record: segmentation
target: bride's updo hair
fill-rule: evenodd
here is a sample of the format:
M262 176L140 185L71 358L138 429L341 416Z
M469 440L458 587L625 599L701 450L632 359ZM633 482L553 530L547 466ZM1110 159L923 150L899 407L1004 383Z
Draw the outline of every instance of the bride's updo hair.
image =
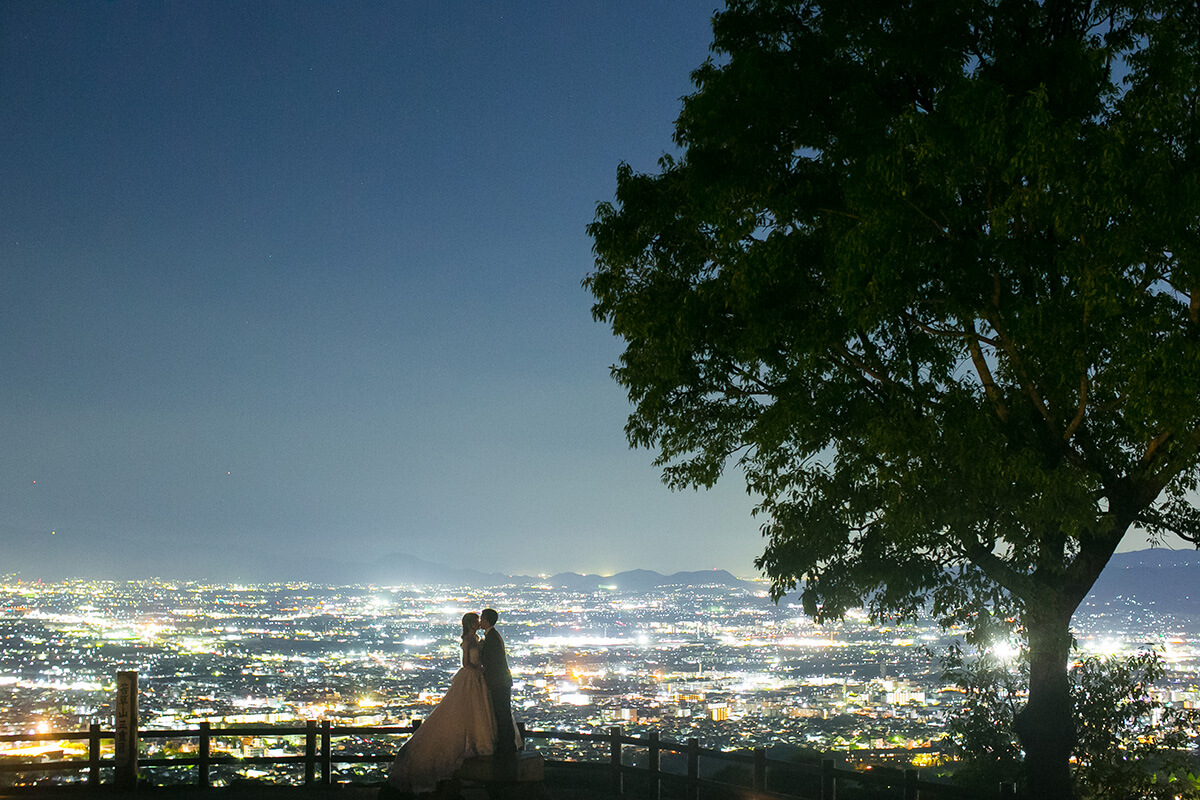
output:
M462 619L462 627L463 631L462 635L464 640L474 633L478 629L479 621L479 617L477 613L473 612L467 612Z

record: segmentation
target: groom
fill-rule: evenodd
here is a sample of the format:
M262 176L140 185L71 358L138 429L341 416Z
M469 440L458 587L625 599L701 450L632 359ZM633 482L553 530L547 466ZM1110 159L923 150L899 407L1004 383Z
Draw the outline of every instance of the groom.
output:
M481 657L485 683L490 697L497 724L498 739L495 752L499 755L510 755L516 753L515 733L511 705L511 691L513 682L506 655L504 641L495 627L499 614L489 607L480 613L480 626L485 632L481 653Z

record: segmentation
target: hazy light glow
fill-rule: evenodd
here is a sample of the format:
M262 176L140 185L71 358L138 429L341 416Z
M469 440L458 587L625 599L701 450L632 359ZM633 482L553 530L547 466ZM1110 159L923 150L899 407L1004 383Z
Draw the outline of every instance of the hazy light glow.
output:
M581 693L570 693L560 695L558 699L560 703L567 705L580 706L586 706L591 704L591 699L589 695Z
M999 660L1006 663L1011 662L1019 656L1021 651L1018 645L1008 640L1004 640L992 644L988 649L989 653Z
M593 647L634 646L645 647L646 643L640 638L622 638L588 635L566 635L562 636L553 636L533 637L528 641L531 646L552 648L571 647Z
M790 647L813 648L842 647L847 647L847 642L832 640L827 637L816 638L812 637L784 637L777 641L781 646Z
M1083 648L1086 652L1103 657L1109 658L1119 654L1125 650L1124 646L1118 639L1108 637L1098 639L1094 639L1086 643Z

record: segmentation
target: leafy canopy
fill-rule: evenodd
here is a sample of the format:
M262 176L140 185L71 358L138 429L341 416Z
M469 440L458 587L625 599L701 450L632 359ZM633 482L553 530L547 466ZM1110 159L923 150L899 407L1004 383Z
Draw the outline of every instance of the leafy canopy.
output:
M779 597L802 581L808 610L826 617L864 603L878 614L911 614L928 602L943 620L968 618L990 602L1001 615L1048 604L1069 617L1129 527L1197 542L1200 517L1187 499L1196 484L1200 423L1200 15L1194 3L943 0L733 0L714 19L713 56L692 74L697 92L686 98L676 128L677 156L663 156L657 175L620 167L615 204L602 203L591 226L597 265L584 282L595 298L593 313L627 343L613 374L635 404L626 429L631 444L655 450L667 484L710 487L731 463L739 464L765 518L766 549L759 561Z
M1200 783L1195 776L1197 754L1188 755L1188 739L1200 722L1200 712L1173 707L1162 698L1166 664L1161 652L1144 650L1127 655L1077 657L1070 672L1071 699L1080 734L1073 751L1080 796L1093 800L1129 800L1133 798L1200 799ZM980 647L964 647L956 642L941 660L946 676L964 691L963 707L948 723L948 737L962 761L955 775L956 782L984 792L1003 782L1017 781L1020 775L1021 747L1013 729L1020 703L1021 688L1027 681L1028 664L1022 656L1008 661Z

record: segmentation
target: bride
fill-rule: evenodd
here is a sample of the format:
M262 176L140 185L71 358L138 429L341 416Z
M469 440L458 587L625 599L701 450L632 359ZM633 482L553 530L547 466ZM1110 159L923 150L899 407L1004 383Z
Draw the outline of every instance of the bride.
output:
M476 632L479 627L479 615L467 612L462 619L462 666L453 677L449 690L425 720L398 752L389 772L388 785L395 789L415 794L434 790L439 781L450 778L465 759L493 753L497 735L497 726L486 687L480 655L481 643Z

